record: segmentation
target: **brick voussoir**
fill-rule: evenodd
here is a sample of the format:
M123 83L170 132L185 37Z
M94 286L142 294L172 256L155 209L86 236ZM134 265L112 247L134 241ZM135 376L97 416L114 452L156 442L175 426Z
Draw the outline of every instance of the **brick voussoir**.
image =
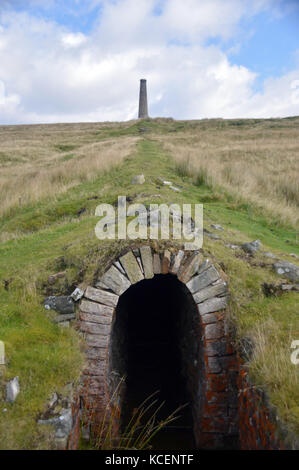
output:
M99 324L85 321L81 321L81 323L80 328L82 332L86 332L86 333L98 335L99 334L103 336L105 335L109 336L111 327L110 326L110 325Z
M113 317L112 316L114 310L113 307L108 306L100 304L96 302L92 302L88 300L83 299L80 304L80 311L83 312L92 314L96 314L99 316Z
M83 321L91 323L93 323L105 325L111 325L112 318L110 317L102 316L95 314L80 312L79 315L80 320Z
M219 273L213 265L209 267L200 274L194 277L186 284L191 293L193 294L209 286L214 282L217 281L220 277Z
M227 302L228 298L227 297L223 297L217 298L219 297L215 297L210 299L209 299L202 303L198 304L198 310L200 314L200 315L204 315L210 313L218 312L227 308Z
M88 286L84 294L84 298L97 302L104 305L112 307L116 307L119 297L118 295L99 289L89 286Z

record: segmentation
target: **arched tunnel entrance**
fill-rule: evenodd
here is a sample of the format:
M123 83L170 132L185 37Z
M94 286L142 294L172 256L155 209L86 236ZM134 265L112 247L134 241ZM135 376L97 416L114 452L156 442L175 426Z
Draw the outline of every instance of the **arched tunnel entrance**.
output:
M157 401L142 420L144 425L154 412L161 405L156 417L157 421L166 419L175 411L176 419L161 429L151 444L158 449L185 449L195 448L193 431L194 425L194 400L198 386L200 365L199 318L195 302L187 287L172 274L159 274L150 279L145 279L130 287L119 299L111 332L110 349L110 372L119 378L124 377L125 379L120 401L120 427L123 432L135 411L148 398L150 403Z
M181 406L187 405L178 412L180 418L160 431L151 443L158 450L181 449L270 449L284 448L269 410L265 404L263 394L251 386L248 373L234 347L228 320L228 288L226 275L199 252L189 253L181 250L172 253L168 250L158 252L145 244L138 249L130 250L113 261L101 277L96 277L92 286L86 288L79 307L78 326L85 339L86 349L86 365L82 372L77 399L73 407L73 425L67 448L78 448L81 426L97 448L104 442L115 448L132 414L142 402L156 392L156 408L163 402L156 419L163 420Z

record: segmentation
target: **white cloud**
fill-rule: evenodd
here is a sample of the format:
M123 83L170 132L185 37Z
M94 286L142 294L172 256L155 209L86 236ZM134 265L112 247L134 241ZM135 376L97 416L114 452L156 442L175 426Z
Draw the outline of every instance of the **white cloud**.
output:
M253 93L252 88L256 75L247 68L231 63L227 55L215 46L205 47L207 37L220 36L224 39L234 36L241 18L280 4L278 0L228 0L224 2L220 0L166 0L161 15L154 15L156 0L102 0L103 11L90 34L75 33L60 25L28 14L5 11L0 17L0 123L41 122L59 122L121 120L133 118L137 115L138 80L143 77L148 78L150 110L152 116L164 115L179 118L270 116L285 116L299 113L298 105L293 98L297 90L291 88L290 81L299 79L299 69L280 78L269 79L265 84L263 93ZM77 3L92 8L98 4L100 0L82 0Z

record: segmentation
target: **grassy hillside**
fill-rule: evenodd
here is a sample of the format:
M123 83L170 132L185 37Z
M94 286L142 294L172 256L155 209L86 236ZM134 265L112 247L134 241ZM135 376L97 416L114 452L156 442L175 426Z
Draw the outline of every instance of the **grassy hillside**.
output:
M280 279L271 269L273 259L265 257L264 252L270 251L280 259L298 263L291 253L299 253L298 226L298 176L299 118L279 120L232 120L176 121L165 119L119 123L0 127L0 196L1 200L0 237L0 339L4 341L9 362L2 373L2 392L4 381L16 376L20 376L21 392L13 406L1 401L0 412L0 449L19 448L48 448L47 435L36 423L37 414L43 410L52 392L62 390L66 384L77 380L83 363L80 340L75 330L61 329L51 321L56 312L47 312L42 305L43 296L50 294L69 294L77 284L89 284L96 270L103 270L110 255L124 245L117 242L99 241L94 234L96 206L102 202L115 204L119 195L128 195L134 202L151 203L204 203L204 227L212 232L211 223L222 224L221 240L204 239L204 253L217 260L229 275L231 295L231 319L236 331L236 342L241 342L244 337L250 338L255 347L250 363L251 374L256 384L266 389L273 404L288 427L299 432L299 367L290 362L291 340L299 339L298 294L292 291L279 297L265 297L261 286L264 282L277 283ZM237 244L259 238L264 246L253 259L248 259L240 249L233 250L224 245ZM157 183L157 177L163 177L181 188L180 194ZM48 276L63 270L66 275L51 287L48 283ZM132 177L142 172L147 180L143 186L130 185Z

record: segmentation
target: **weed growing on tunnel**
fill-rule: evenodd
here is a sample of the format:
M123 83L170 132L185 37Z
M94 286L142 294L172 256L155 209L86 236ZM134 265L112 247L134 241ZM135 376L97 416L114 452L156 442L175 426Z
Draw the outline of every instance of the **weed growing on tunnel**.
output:
M151 442L158 433L167 426L179 418L178 414L187 404L180 406L165 418L160 421L157 416L159 412L164 405L164 402L159 404L158 399L154 397L159 393L158 391L152 394L147 398L134 410L130 419L124 430L120 433L118 428L119 418L119 412L118 408L112 405L117 391L120 387L122 380L115 391L107 406L101 423L95 433L96 436L93 443L90 439L90 447L99 450L142 450L151 448Z

